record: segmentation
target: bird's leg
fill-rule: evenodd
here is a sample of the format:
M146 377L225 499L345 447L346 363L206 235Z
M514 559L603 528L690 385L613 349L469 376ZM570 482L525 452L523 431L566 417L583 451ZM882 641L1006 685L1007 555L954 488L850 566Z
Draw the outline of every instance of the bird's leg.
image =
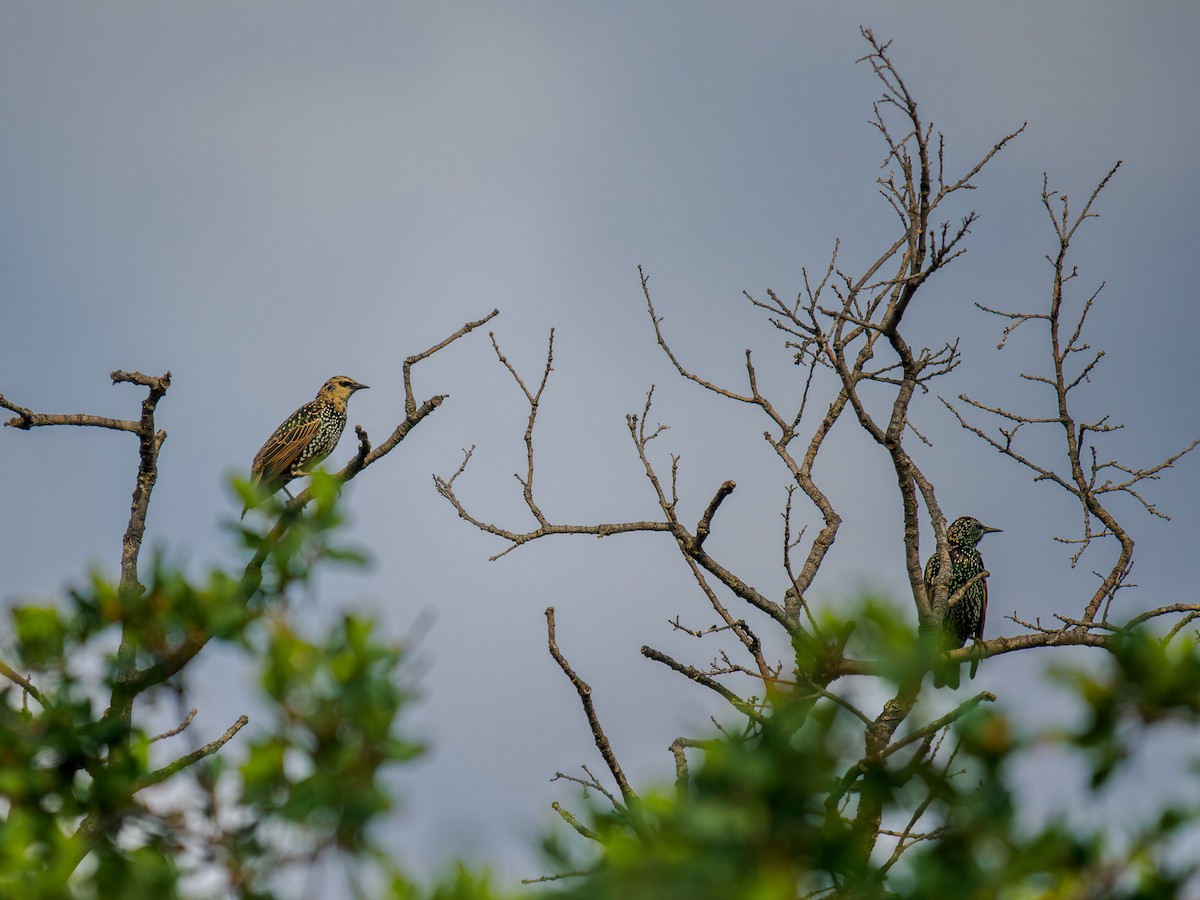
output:
M294 500L295 498L286 485L282 487L283 492L287 495L289 499Z

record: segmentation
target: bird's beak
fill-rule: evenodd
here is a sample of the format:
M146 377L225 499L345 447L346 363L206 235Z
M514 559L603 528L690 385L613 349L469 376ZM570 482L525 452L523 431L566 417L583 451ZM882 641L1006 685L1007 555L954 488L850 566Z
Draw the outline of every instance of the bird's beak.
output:
M1001 533L1002 529L987 526L983 526L983 533Z
M369 386L360 383L354 382L352 386L352 392L362 389L369 389Z

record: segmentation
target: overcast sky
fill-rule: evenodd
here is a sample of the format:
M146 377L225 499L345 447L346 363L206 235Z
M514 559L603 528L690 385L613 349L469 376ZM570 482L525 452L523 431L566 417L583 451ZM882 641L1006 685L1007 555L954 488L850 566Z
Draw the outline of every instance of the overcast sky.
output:
M961 335L965 361L937 392L1037 402L1016 370L1044 365L1034 333L998 355L998 324L973 308L1045 303L1052 233L1039 204L1043 173L1078 204L1118 158L1126 162L1077 245L1081 295L1106 281L1090 336L1109 353L1082 403L1129 425L1108 447L1129 464L1153 463L1196 436L1195 287L1200 16L1193 3L906 4L534 2L314 4L294 1L0 5L0 393L34 410L136 417L140 391L107 383L114 368L175 376L158 415L167 432L147 540L194 569L231 557L226 525L239 509L226 487L279 421L337 373L372 386L353 398L350 418L380 440L399 421L401 361L497 306L494 332L515 365L536 380L550 327L557 328L556 365L539 420L539 488L547 515L568 522L653 518L655 508L623 423L657 384L655 419L671 425L657 452L682 454L681 507L693 521L725 478L740 483L718 518L709 548L760 590L782 596L779 521L786 475L760 439L765 422L679 381L653 342L636 273L643 264L677 353L704 376L740 388L748 346L778 398L794 397L799 383L778 337L740 293L794 295L840 237L845 266L858 269L892 239L893 218L874 187L884 149L867 122L879 88L861 57L860 23L893 40L893 55L928 120L945 133L948 170L958 171L1026 121L1028 130L977 179L978 190L948 213L980 212L967 255L926 289L910 325L931 346ZM453 472L463 446L479 445L459 492L480 516L519 528L529 524L512 473L523 465L524 402L479 332L417 367L416 390L451 398L396 451L347 490L353 537L374 560L368 573L328 579L300 614L318 621L349 608L371 610L397 638L432 613L419 653L420 704L407 721L432 752L396 780L404 805L394 830L398 853L424 870L460 852L482 856L508 876L539 874L529 841L550 823L550 800L581 804L552 774L600 763L573 692L545 652L543 608L557 606L560 646L589 683L617 751L639 785L671 777L670 740L703 732L712 702L637 652L647 643L701 666L717 651L671 632L669 617L703 628L712 619L669 540L659 536L548 540L487 563L505 545L471 529L434 493L429 474ZM0 601L58 594L95 564L115 573L137 455L130 436L63 428L0 432ZM988 636L1018 632L1002 615L1077 614L1111 558L1104 549L1072 571L1055 535L1072 535L1080 519L1067 500L971 441L931 395L915 418L936 446L919 452L949 516L971 513L1005 531L984 544L993 597ZM818 474L847 520L813 597L832 605L867 587L900 595L905 583L894 475L845 420ZM1148 492L1175 520L1165 524L1118 505L1140 545L1129 609L1195 598L1200 460L1188 460ZM211 647L191 679L198 737L210 740L253 703L244 672ZM1054 710L1029 701L1043 657L1028 653L985 662L973 686L997 690L1005 709L1036 720ZM1147 790L1166 783L1146 764L1134 775Z

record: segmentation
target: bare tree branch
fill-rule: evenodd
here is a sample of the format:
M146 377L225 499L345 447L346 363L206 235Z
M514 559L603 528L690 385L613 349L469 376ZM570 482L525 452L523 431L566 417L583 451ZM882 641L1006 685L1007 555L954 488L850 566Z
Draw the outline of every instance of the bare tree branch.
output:
M191 708L189 712L182 722L177 727L154 736L149 739L150 744L170 737L176 736L188 728L198 713L197 708Z
M28 694L40 703L45 708L46 702L40 690L27 678L21 675L6 663L0 660L0 675L8 679L22 688Z
M937 272L963 258L978 218L974 210L947 215L951 197L973 189L981 172L1024 130L1024 124L979 151L959 173L947 172L945 140L924 117L883 42L863 28L870 51L864 58L884 88L870 123L886 147L877 183L893 231L852 270L838 240L819 279L802 268L803 288L787 303L771 288L764 299L743 295L784 338L783 346L801 372L781 391L769 385L763 360L744 350L745 385L721 385L697 373L670 339L644 269L638 266L641 292L656 342L678 376L722 400L758 408L765 418L763 437L790 476L782 525L782 564L788 580L781 599L751 585L751 579L708 553L719 512L736 488L732 479L721 482L692 529L680 507L680 455L670 451L668 464L649 446L667 431L651 419L653 386L640 413L626 416L627 429L662 519L594 524L560 524L544 513L534 489L534 430L540 399L553 367L553 331L539 385L533 388L492 341L497 357L527 399L526 471L517 477L534 527L500 525L469 510L454 491L475 449L467 450L456 472L434 483L461 518L509 543L493 560L530 541L558 534L670 533L717 619L708 627L686 628L677 614L671 625L699 639L719 640L728 632L742 644L713 654L707 667L697 667L644 645L641 653L722 697L747 719L748 734L766 722L768 703L787 693L812 704L836 704L856 717L863 729L863 754L828 798L827 812L844 826L842 801L861 777L904 750L911 766L931 767L947 727L993 695L982 692L950 713L913 729L906 725L917 707L923 679L911 673L878 708L858 705L828 689L839 677L892 675L886 660L854 659L845 654L852 627L822 626L808 603L818 574L836 539L843 519L814 474L836 425L847 420L889 461L898 494L904 566L916 614L918 648L931 666L939 645L924 639L944 628L948 615L989 573L954 584L946 521L932 475L906 440L930 444L913 412L939 379L955 371L963 358L957 335L939 336L924 345L913 340L915 314ZM1200 439L1153 465L1138 467L1096 454L1096 442L1121 427L1107 416L1080 422L1067 402L1096 376L1105 351L1088 346L1083 329L1103 285L1084 300L1070 323L1064 312L1065 287L1078 273L1065 262L1069 245L1117 167L1112 168L1074 217L1065 201L1043 184L1043 202L1058 237L1058 252L1048 257L1054 272L1049 309L1008 311L975 304L1004 322L998 348L1028 322L1049 332L1053 371L1021 373L1036 389L1053 391L1053 409L1030 414L960 395L961 406L945 401L964 429L1075 498L1084 523L1074 563L1094 540L1115 540L1119 555L1078 618L1058 617L1062 627L1042 627L1010 618L1026 631L946 652L948 663L1043 647L1082 646L1110 649L1126 630L1160 617L1179 616L1166 641L1200 614L1200 605L1165 605L1117 626L1107 620L1114 596L1130 582L1133 541L1105 506L1105 494L1127 494L1152 516L1164 516L1143 490L1200 443ZM903 830L883 829L881 801L863 791L854 812L860 868L867 872L881 835L897 839L884 873L909 846L938 837L940 829L917 830L935 796L932 790L915 799ZM777 624L794 652L794 673L768 662L758 636L717 585ZM1047 425L1062 428L1066 457L1048 463L1024 449L1024 436ZM687 789L687 749L699 745L682 737L671 744L678 791ZM931 526L940 573L926 585L920 532ZM766 698L740 696L722 678L747 675ZM998 420L996 429L978 428L960 409ZM592 737L604 752L597 722ZM797 509L800 494L812 509Z
M402 368L402 372L405 395L405 407L406 419L412 420L416 415L417 407L411 381L411 371L414 365L431 356L472 331L499 315L499 309L493 309L490 313L480 319L466 323L458 330L438 343L424 351L410 356L405 359Z
M691 666L682 664L665 654L648 646L642 646L640 650L643 656L665 665L693 681L706 687L720 695L746 717L754 721L762 721L762 713L752 705L735 694L710 676Z
M218 738L165 766L140 778L134 783L133 792L135 793L166 780L178 772L215 753L237 734L249 721L248 716L242 715Z
M550 807L569 825L578 833L582 836L590 840L601 842L600 836L595 832L583 825L576 817L563 807L557 801L553 801Z
M551 655L576 689L585 712L596 746L609 769L620 790L626 805L637 800L637 796L629 784L598 719L591 696L591 688L573 670L559 649L556 642L554 608L549 606L544 612L547 620L548 644Z
M1100 463L1092 436L1120 429L1105 416L1093 423L1077 423L1071 408L1068 394L1090 379L1104 351L1093 351L1082 339L1084 324L1103 288L1103 283L1084 300L1068 338L1063 340L1066 285L1078 275L1077 269L1067 263L1072 241L1083 222L1098 215L1092 210L1099 195L1121 166L1119 160L1095 186L1080 213L1072 218L1067 197L1051 190L1044 176L1042 200L1058 241L1057 251L1047 257L1053 269L1048 312L1002 312L982 306L982 310L1011 319L998 346L1002 350L1015 327L1030 321L1044 321L1049 333L1053 378L1021 373L1024 379L1048 386L1053 393L1054 415L1028 415L959 395L962 403L1009 423L992 434L968 421L953 405L943 400L963 427L1006 456L1035 473L1035 480L1055 484L1077 499L1082 517L1082 537L1055 539L1077 547L1071 561L1074 566L1096 538L1113 538L1119 546L1118 556L1087 603L1077 628L1092 623L1106 600L1110 605L1117 592L1125 585L1133 563L1134 540L1100 498L1107 493L1124 493L1134 498L1150 515L1166 518L1136 487L1140 482L1159 479L1160 473L1200 445L1200 437L1159 463L1146 467L1131 466L1114 460ZM1039 462L1014 447L1022 428L1042 425L1060 425L1064 439L1065 472L1053 464ZM1073 374L1068 372L1068 363L1075 354L1091 352L1090 359ZM1122 479L1100 478L1109 469L1129 476Z

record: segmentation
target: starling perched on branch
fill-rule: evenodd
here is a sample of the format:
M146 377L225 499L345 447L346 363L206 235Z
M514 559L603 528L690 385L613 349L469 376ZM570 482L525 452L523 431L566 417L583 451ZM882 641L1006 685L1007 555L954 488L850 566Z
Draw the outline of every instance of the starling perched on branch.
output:
M251 478L263 497L272 495L293 479L308 473L327 457L337 445L346 423L348 400L355 391L369 387L346 376L335 376L326 381L315 398L299 408L280 425L257 453L252 463ZM248 507L242 510L243 519Z
M983 535L1002 530L982 525L977 519L968 516L956 519L945 531L952 571L947 590L949 603L943 623L940 647L942 651L962 648L968 639L982 640L987 608L987 586L985 577L976 577L986 571L981 555L976 548ZM960 666L956 663L941 663L934 666L934 687L948 686L956 690L960 683ZM925 568L924 579L927 596L932 600L935 580L940 572L940 561L936 551L928 560ZM975 659L971 662L970 677L974 679L979 661Z

